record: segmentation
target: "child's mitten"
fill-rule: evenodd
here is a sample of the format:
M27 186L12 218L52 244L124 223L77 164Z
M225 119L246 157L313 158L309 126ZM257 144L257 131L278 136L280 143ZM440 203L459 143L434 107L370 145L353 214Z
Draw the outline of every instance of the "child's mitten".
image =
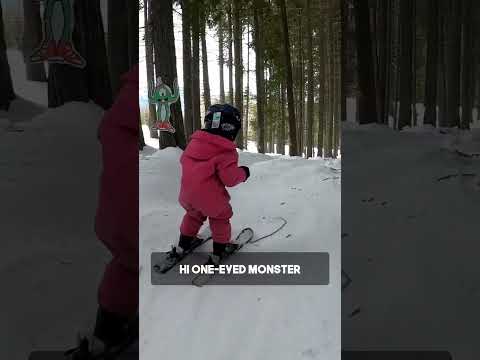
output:
M241 168L245 171L246 177L245 181L246 180L249 178L250 174L249 168L246 166L240 166L240 168Z

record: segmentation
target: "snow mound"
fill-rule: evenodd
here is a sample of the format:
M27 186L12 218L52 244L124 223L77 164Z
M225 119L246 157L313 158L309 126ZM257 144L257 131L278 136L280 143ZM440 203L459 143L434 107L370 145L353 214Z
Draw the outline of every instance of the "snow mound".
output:
M150 131L148 126L146 125L142 125L142 129L144 136L145 144L153 148L158 150L159 148L159 140L154 138L151 138L150 135Z
M7 123L11 123L15 122L18 123L29 122L35 117L46 111L46 107L43 106L22 98L18 97L12 101L8 112L0 110L0 125L4 120Z
M3 132L5 143L0 146L13 147L18 157L25 156L31 161L36 160L46 162L55 166L65 167L72 166L89 166L85 161L91 161L91 156L98 162L99 147L97 131L100 120L103 114L103 109L92 103L73 102L57 108L49 109L27 122L15 123L16 128L22 130L21 132ZM62 164L55 164L54 159L60 160Z
M13 84L15 93L19 96L41 106L47 106L48 102L48 92L47 90L48 86L47 82L36 82L27 80L25 64L24 58L22 52L17 49L9 48L7 52L8 61L10 66L11 74Z
M146 159L157 151L158 150L148 145L147 145L140 151L139 155L140 159Z

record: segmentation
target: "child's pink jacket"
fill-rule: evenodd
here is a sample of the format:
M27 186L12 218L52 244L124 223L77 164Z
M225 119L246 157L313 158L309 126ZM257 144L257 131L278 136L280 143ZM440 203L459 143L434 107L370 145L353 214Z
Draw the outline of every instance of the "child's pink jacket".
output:
M244 170L238 167L238 155L234 142L220 136L211 134L205 131L198 130L191 136L191 140L181 157L182 173L181 186L179 200L183 207L196 209L206 216L215 218L218 215L222 213L229 204L230 197L225 187L232 187L246 180L246 174Z

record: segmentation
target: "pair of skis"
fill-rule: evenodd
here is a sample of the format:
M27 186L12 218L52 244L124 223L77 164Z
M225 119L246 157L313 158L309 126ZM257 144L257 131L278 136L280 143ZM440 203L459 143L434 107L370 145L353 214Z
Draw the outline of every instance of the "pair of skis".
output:
M211 239L211 236L204 239L197 238L189 249L180 254L175 254L175 247L168 253L166 254L164 259L153 267L154 271L163 274L167 273L170 270L185 259L188 255L192 254L196 249L204 244ZM249 228L244 228L236 237L233 243L239 245L224 254L219 262L222 263L235 253L239 251L242 247L253 240L254 234L253 229ZM208 283L208 282L214 275L199 274L192 279L192 284L196 286L200 287Z
M230 257L240 250L246 245L256 243L279 232L287 224L287 220L281 217L275 218L281 222L281 223L274 231L264 236L254 239L254 233L253 229L248 227L241 230L233 242L238 245L232 251L225 253L220 260L220 264L225 262ZM164 274L181 262L188 256L193 253L196 249L204 244L211 239L211 236L203 239L197 238L189 249L181 254L175 255L172 251L175 252L175 249L166 254L163 260L153 266L153 270L159 273ZM207 284L214 275L212 274L200 274L192 279L192 284L199 287Z

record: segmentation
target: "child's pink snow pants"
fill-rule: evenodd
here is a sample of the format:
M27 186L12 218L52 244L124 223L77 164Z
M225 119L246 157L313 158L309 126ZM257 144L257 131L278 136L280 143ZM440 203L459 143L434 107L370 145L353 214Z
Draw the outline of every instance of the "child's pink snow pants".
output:
M188 204L182 202L181 204L186 211L180 227L180 231L183 235L195 237L199 233L200 228L208 217L213 241L220 243L229 243L231 236L231 230L230 219L233 215L232 209L229 203L219 214L217 214L214 218L204 214L199 210L194 208Z

